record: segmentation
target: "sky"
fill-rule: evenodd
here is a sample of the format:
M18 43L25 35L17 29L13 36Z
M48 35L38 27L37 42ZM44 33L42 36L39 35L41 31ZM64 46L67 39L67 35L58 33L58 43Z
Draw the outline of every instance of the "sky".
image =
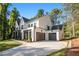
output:
M44 9L44 12L49 12L53 9L56 8L60 8L58 9L62 8L62 4L60 3L13 3L10 7L9 9L12 10L14 6L15 7L16 7L20 14L20 15L30 19L31 18L35 16L37 13L39 8L40 9Z

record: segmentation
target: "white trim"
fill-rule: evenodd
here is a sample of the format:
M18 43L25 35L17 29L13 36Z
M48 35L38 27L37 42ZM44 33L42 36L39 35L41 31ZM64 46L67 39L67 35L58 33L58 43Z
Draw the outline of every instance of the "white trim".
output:
M59 31L56 32L56 38L58 42L59 40Z
M49 33L56 33L56 40L59 41L60 40L59 35L59 30L55 30L51 31L46 31L45 34L45 40L49 40Z
M47 33L45 33L45 40L47 40L48 42L49 38L49 34Z
M24 39L24 33L22 29L21 32L22 36L21 34L22 39Z

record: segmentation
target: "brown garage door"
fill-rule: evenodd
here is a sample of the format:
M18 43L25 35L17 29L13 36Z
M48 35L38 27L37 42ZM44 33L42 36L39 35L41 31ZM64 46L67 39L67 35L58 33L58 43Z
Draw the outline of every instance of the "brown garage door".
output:
M56 38L56 33L49 33L49 40L54 40L55 42Z
M45 33L36 32L36 39L37 41L44 40L45 40Z

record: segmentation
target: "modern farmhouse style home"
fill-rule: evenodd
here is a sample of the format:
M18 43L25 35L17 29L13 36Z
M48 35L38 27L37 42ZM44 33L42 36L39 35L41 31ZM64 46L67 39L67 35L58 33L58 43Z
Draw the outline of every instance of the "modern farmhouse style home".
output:
M61 25L52 25L52 24L51 20L49 16L43 16L41 17L36 19L30 20L26 18L23 17L22 16L20 21L18 25L18 21L16 21L15 25L16 23L15 28L16 36L15 34L16 38L18 38L28 40L34 41L47 40L58 41L64 38L63 33L63 26Z

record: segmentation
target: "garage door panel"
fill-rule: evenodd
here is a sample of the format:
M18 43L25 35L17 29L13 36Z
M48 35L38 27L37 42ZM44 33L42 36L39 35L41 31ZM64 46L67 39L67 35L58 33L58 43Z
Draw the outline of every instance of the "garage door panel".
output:
M38 41L46 39L45 38L45 33L36 32L36 40Z
M56 33L49 33L49 40L54 40L55 42L56 38Z

